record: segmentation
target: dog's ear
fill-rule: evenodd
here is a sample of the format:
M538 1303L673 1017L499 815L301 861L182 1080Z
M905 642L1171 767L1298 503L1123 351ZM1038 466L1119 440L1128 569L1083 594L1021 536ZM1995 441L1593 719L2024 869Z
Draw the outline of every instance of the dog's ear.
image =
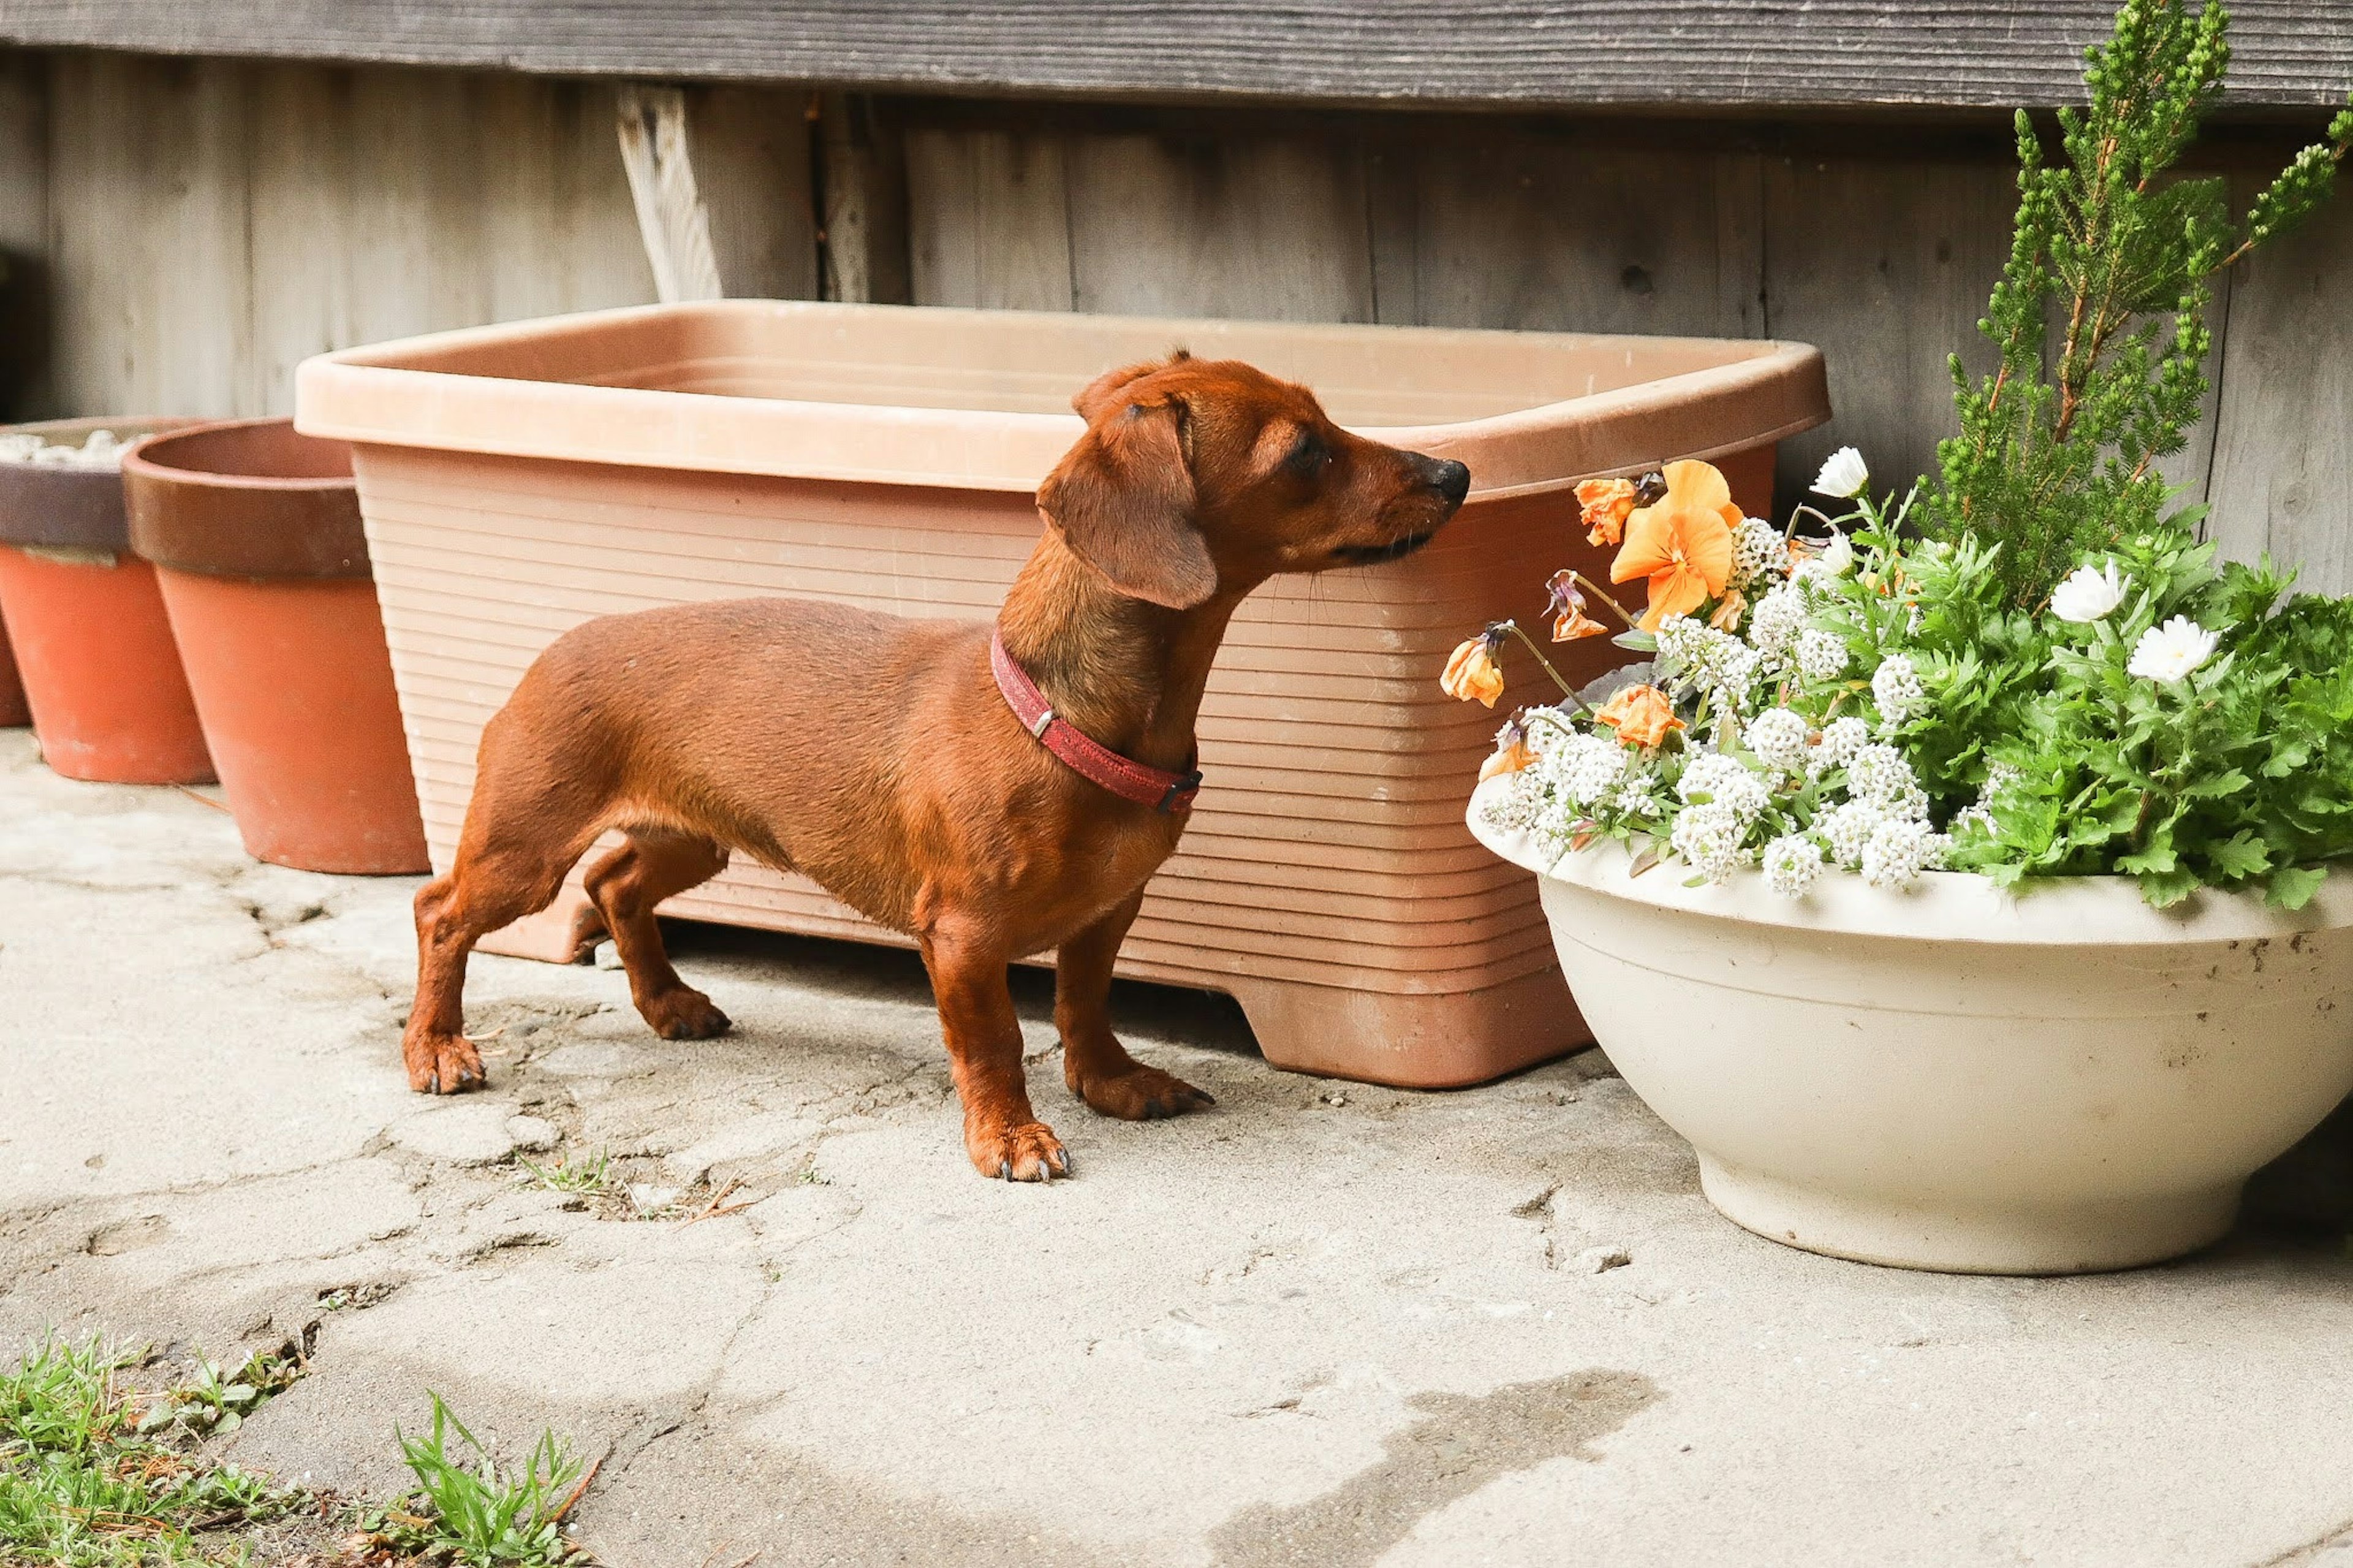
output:
M1166 607L1186 609L1206 602L1218 589L1217 570L1194 521L1197 497L1186 453L1184 405L1172 398L1162 398L1102 413L1039 488L1037 505L1074 551L1124 593Z
M1143 362L1111 370L1095 379L1072 398L1072 408L1092 424L1118 394L1138 379L1189 360L1193 357L1186 348L1176 347L1166 360Z

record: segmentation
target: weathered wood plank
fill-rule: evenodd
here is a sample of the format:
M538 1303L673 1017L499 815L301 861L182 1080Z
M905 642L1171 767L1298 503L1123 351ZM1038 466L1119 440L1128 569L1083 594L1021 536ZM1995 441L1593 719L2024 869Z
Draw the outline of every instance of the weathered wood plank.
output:
M907 213L907 173L902 133L866 95L830 93L822 97L819 118L824 173L822 244L824 297L843 301L903 304L912 301Z
M809 95L797 90L722 86L694 88L688 94L693 163L706 211L720 278L729 298L817 298L817 223L810 191Z
M1351 145L1307 139L1214 140L1189 137L1080 136L1068 146L1071 266L1076 308L1085 311L1363 322L1373 319L1374 286L1364 161Z
M161 0L0 0L0 41L164 52L459 66L625 77L755 79L871 89L1267 99L1419 104L2006 107L2075 101L2081 47L2107 28L2110 0L1480 0L1437 6L1416 0L1295 0L1277 7L1243 0L906 0L887 5L859 0L279 0L268 5ZM2353 74L2353 0L2238 0L2232 96L2243 105L2320 105L2341 99Z
M2015 198L2012 170L1999 165L1771 158L1765 163L1766 332L1772 337L1814 343L1825 352L1834 417L1829 424L1782 445L1778 489L1783 507L1802 498L1823 457L1840 445L1862 450L1880 488L1899 489L1935 468L1935 442L1957 429L1947 356L1957 349L1973 373L1990 368L1997 355L1975 330L2007 254Z
M60 55L50 63L53 268L57 280L55 405L64 412L283 413L291 407L291 369L305 356L332 348L477 322L650 300L653 288L615 142L611 88L476 75ZM751 229L807 224L806 166L797 185L745 191ZM814 266L804 245L798 281L807 293Z
M697 186L687 121L686 94L679 87L628 85L619 91L617 119L618 141L643 243L655 279L657 299L665 303L713 300L725 297L712 241L710 218Z
M69 413L229 415L237 410L252 333L243 67L105 56L65 56L56 61L52 81L51 182L57 401Z
M48 172L47 79L42 62L34 57L0 55L0 420L37 417L49 412L47 373Z
M1383 320L1432 325L1678 335L1758 335L1738 310L1741 298L1753 306L1762 280L1755 160L1699 152L1653 152L1525 139L1473 150L1451 142L1385 154L1385 162L1409 159L1413 168L1411 244L1415 298L1410 314L1393 308L1393 290L1383 290Z
M2304 231L2285 237L2248 258L2234 283L2220 376L2221 395L2210 488L2209 533L2230 555L2250 559L2263 552L2302 568L2301 586L2337 594L2353 593L2353 202L2340 197Z
M988 131L911 131L906 137L913 299L917 303L997 309L1069 310L1075 307L1063 141L1051 136Z

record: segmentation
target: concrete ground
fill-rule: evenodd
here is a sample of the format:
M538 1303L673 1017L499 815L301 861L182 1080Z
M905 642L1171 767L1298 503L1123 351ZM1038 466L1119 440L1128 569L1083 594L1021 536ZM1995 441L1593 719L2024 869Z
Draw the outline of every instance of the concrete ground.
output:
M0 732L0 1338L59 1327L233 1352L317 1327L311 1372L226 1443L236 1461L359 1494L401 1487L392 1425L420 1422L430 1388L509 1454L552 1424L604 1462L577 1514L580 1539L609 1563L1430 1564L2353 1564L2353 1260L2324 1181L2297 1195L2317 1232L2258 1227L2178 1267L2059 1281L1946 1278L1853 1266L1781 1248L1721 1221L1699 1196L1692 1157L1592 1052L1475 1091L1419 1095L1271 1071L1228 1003L1140 987L1120 1000L1132 1042L1219 1098L1208 1114L1139 1126L1095 1119L1062 1091L1042 980L1024 986L1039 1108L1074 1150L1078 1178L1042 1188L983 1181L968 1167L922 972L907 954L688 929L681 966L738 1021L720 1042L663 1044L635 1018L619 973L478 959L470 1019L491 1040L489 1092L433 1101L406 1089L396 1045L411 978L407 879L323 879L248 862L225 814L183 792L74 784L47 773L24 731ZM581 1160L608 1152L636 1196L586 1203L526 1184L515 1158Z

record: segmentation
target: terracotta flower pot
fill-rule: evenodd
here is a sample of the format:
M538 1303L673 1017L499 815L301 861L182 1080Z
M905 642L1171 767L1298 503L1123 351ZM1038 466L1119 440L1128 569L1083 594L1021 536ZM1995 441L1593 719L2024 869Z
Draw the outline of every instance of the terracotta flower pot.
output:
M0 606L44 758L56 772L75 779L132 784L211 783L213 767L151 565L131 552L119 472L0 462ZM194 422L164 418L90 418L14 427L75 445L90 429L108 428L127 438Z
M1436 682L1451 645L1500 605L1536 622L1546 573L1574 562L1592 567L1571 486L1589 474L1636 472L1672 452L1710 454L1754 508L1767 504L1774 443L1827 417L1820 355L1793 344L733 301L607 312L472 331L310 360L298 374L298 418L306 430L351 441L435 858L454 852L482 727L542 647L589 616L693 599L765 594L828 598L910 615L990 616L1039 534L1034 489L1082 429L1068 398L1103 370L1187 345L1198 354L1246 358L1313 384L1342 423L1472 468L1470 502L1430 548L1402 563L1269 583L1240 607L1213 670L1198 726L1207 788L1121 951L1121 973L1229 991L1241 1002L1269 1061L1289 1068L1420 1087L1474 1083L1578 1047L1588 1037L1562 984L1533 886L1472 842L1461 813L1501 715L1444 698ZM720 878L665 903L664 912L826 935L895 941L810 884L738 859ZM577 879L555 909L486 941L490 950L568 958ZM1578 643L1563 668L1587 675L1618 649Z
M21 682L4 622L0 622L0 728L23 726L30 723L30 710Z
M288 419L207 424L142 442L123 462L132 541L153 565L212 752L247 850L259 859L302 869L343 873L409 873L427 869L427 857L346 447L295 434Z

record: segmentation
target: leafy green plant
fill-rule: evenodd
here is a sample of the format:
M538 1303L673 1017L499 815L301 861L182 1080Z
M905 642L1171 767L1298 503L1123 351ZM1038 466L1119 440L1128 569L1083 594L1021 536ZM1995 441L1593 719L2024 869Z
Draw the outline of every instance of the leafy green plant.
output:
M2195 523L2195 512L2162 515L2173 493L2154 465L2180 449L2200 416L2211 335L2204 321L2216 274L2306 217L2325 197L2353 139L2353 107L2337 116L2324 142L2305 148L2234 222L2220 176L2184 178L2171 173L2221 87L2229 58L2226 10L2213 0L2193 14L2179 0L2132 0L2118 12L2112 38L2088 51L2088 108L2058 111L2063 159L2046 163L2040 136L2022 110L2016 119L2020 196L2010 256L1978 328L2000 350L2000 366L1975 383L1952 356L1961 434L1939 445L1941 482L1926 505L1929 531L1949 540L1971 531L2003 547L1993 566L2012 605L2031 608L2081 560L2137 535Z
M619 1179L611 1168L609 1153L602 1148L576 1162L565 1155L545 1167L518 1157L517 1163L532 1183L546 1190L582 1195L600 1195L615 1189Z
M543 1430L527 1463L518 1471L501 1468L449 1410L438 1394L431 1394L432 1426L423 1437L395 1432L420 1489L399 1507L385 1510L366 1521L379 1539L399 1550L418 1553L440 1552L475 1568L535 1568L563 1563L575 1554L561 1534L561 1521L587 1484L581 1462L555 1434ZM451 1447L452 1436L463 1450Z
M294 1496L234 1467L210 1465L144 1430L137 1395L120 1376L135 1357L94 1339L78 1345L50 1339L28 1348L15 1369L0 1374L0 1561L35 1563L62 1568L123 1568L219 1562L223 1554L198 1541L196 1532L267 1520L286 1510Z

